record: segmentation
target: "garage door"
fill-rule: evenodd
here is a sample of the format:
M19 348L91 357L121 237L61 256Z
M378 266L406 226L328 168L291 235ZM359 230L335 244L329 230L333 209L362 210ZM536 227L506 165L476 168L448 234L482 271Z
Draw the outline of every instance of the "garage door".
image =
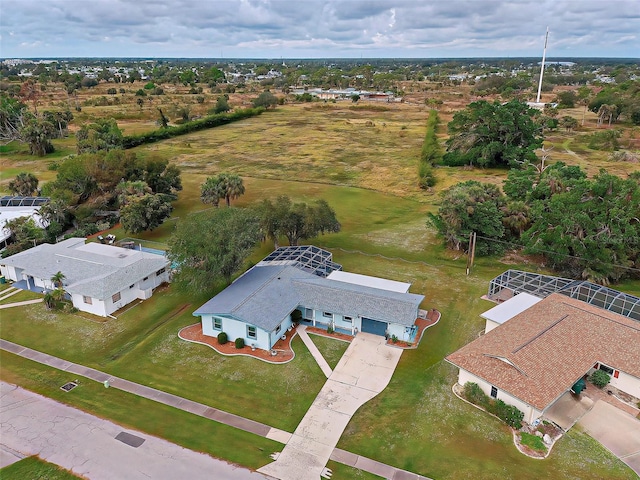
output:
M377 335L384 336L386 332L387 328L387 323L374 320L362 317L362 331L368 333L376 334Z

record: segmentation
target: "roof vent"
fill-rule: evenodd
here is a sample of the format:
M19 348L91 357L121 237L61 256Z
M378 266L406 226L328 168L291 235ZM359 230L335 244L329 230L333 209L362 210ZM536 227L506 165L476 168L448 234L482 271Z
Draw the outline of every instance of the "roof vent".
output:
M120 258L126 258L127 256L127 254L122 253L117 256Z

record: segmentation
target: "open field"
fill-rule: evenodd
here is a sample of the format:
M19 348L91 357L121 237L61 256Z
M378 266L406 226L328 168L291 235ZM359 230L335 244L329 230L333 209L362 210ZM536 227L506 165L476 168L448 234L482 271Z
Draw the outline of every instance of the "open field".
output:
M474 338L484 326L478 315L493 305L480 299L490 279L508 268L542 271L533 263L510 264L499 258L478 259L472 274L466 277L464 253L446 251L425 224L426 212L437 210L440 191L457 182L471 179L501 183L507 170L440 168L435 171L440 183L428 194L416 187L417 164L428 112L422 105L395 105L367 108L346 103L288 105L248 120L135 149L141 155L159 155L182 167L184 188L174 206L174 218L140 238L165 243L178 219L206 207L199 201L200 185L208 175L225 171L243 175L247 193L233 204L241 207L285 193L300 202L323 198L335 209L343 231L308 241L333 252L335 261L349 271L413 283L411 291L426 296L422 308L437 308L444 314L439 324L427 330L419 349L406 351L387 390L357 411L338 446L433 478L530 478L631 479L636 475L598 444L575 430L558 442L547 461L531 460L516 452L509 430L499 422L455 398L451 392L455 371L442 358ZM47 312L41 304L2 311L0 325L3 338L290 431L294 429L324 382L324 377L299 338L294 342L296 360L284 366L267 365L250 359L221 357L207 347L178 340L177 330L196 321L190 313L223 287L213 284L210 291L192 294L172 286L113 320L95 321L79 315ZM126 425L164 437L179 444L254 468L268 462L268 454L279 449L280 445L119 392L88 382L66 395L58 389L68 375L2 353L2 378ZM550 159L585 166L592 175L602 166L622 175L638 169L638 164L609 162L607 153L590 151L576 133L554 132L546 143L555 146ZM38 160L12 144L2 152L1 190L18 171L31 170L44 182L56 176L47 168L53 157ZM137 116L134 103L121 110L127 134L152 127L147 108ZM373 478L334 463L335 478ZM88 119L119 109L83 106L82 117ZM71 138L55 142L61 156L73 152L76 146ZM249 260L255 263L273 248L264 242ZM617 288L640 295L639 281L628 281ZM339 354L337 346L322 345L334 362ZM454 98L441 118L443 134ZM120 239L128 235L118 228L112 230Z

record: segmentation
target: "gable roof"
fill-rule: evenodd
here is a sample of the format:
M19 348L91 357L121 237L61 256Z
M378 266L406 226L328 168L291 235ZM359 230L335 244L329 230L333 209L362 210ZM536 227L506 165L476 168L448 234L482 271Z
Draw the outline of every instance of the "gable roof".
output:
M540 410L545 409L598 362L640 378L640 323L626 317L559 294L552 294L493 330L446 357L447 361L479 377Z
M396 292L324 278L295 266L284 264L259 263L237 279L228 287L196 310L193 316L210 315L229 315L267 331L271 331L298 306L347 315L356 316L360 315L377 320L410 326L415 322L418 306L424 297L420 295Z
M65 276L63 289L71 294L79 294L102 300L106 299L118 292L169 265L169 261L163 256L130 249L96 243L85 244L85 238L71 238L55 244L42 244L1 260L1 264L23 269L23 273L47 281L60 270Z

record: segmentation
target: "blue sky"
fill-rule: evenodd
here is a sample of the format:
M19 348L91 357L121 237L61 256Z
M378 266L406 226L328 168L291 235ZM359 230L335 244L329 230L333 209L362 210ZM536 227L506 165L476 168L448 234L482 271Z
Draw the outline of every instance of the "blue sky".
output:
M412 58L541 56L546 26L550 29L548 57L640 57L640 0L327 0L0 0L0 58L59 57L176 57L251 58L403 57Z

